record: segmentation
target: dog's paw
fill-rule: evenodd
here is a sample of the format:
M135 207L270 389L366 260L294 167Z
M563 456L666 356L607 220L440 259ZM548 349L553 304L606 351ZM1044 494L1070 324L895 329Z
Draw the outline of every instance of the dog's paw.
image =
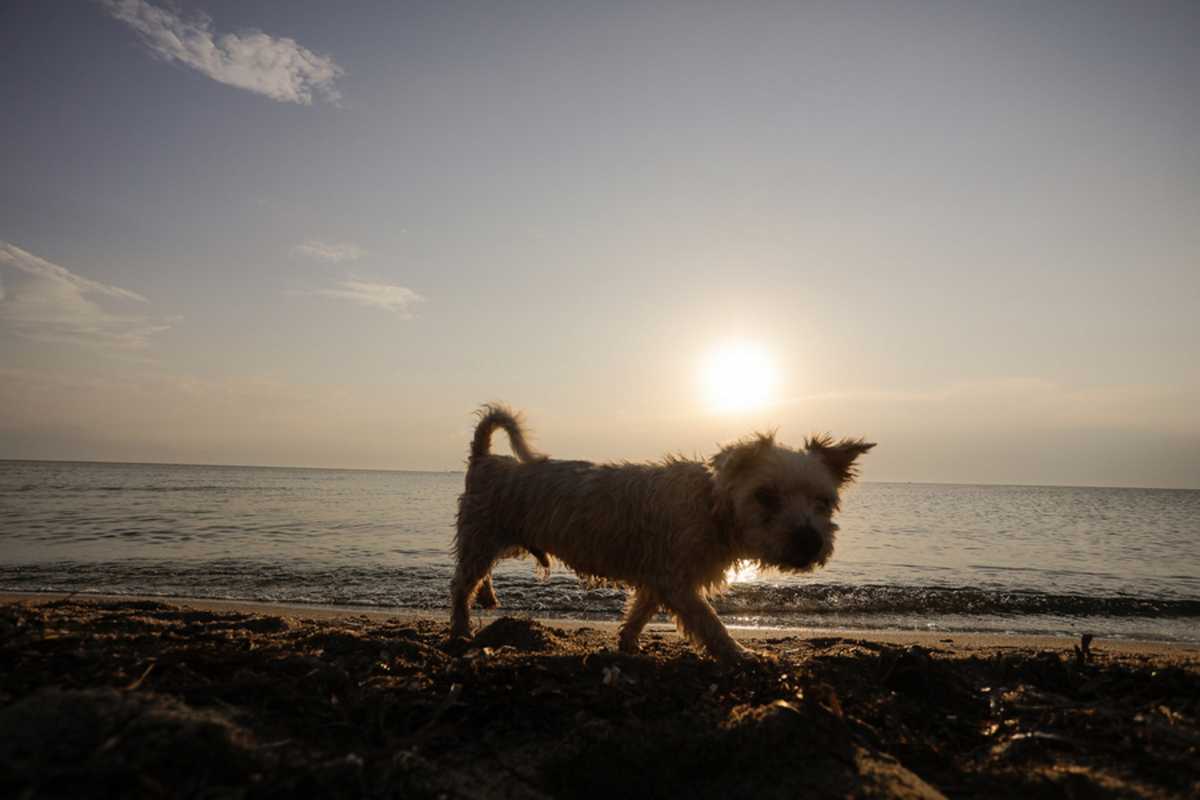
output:
M462 654L471 646L473 639L469 633L452 632L452 631L442 645L441 650L450 655L457 656Z
M634 639L630 639L628 640L623 638L618 640L618 648L621 653L628 655L637 655L641 653L641 647L638 641Z
M777 666L782 663L778 655L769 651L751 650L747 649L746 652L749 656L749 661L759 666Z
M765 666L777 665L779 661L777 656L769 652L754 650L738 645L737 649L722 654L718 659L725 668L738 670L747 669L753 669Z

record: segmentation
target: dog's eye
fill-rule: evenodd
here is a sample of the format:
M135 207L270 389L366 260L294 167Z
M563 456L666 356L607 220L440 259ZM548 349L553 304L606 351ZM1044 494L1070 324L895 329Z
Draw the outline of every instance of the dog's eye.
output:
M783 503L779 492L775 489L768 487L761 487L755 491L754 496L757 503L766 511L770 514L777 512Z

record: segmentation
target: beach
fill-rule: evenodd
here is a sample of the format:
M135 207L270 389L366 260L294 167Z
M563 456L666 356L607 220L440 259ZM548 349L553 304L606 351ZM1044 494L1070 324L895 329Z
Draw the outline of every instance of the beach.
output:
M0 154L0 392L0 798L416 798L422 800L909 798L1200 798L1200 4L1191 2L289 2L275 0L62 0L0 4L0 94L8 124Z
M12 797L274 797L306 793L338 797L795 797L1011 797L1188 797L1200 790L1200 647L1149 642L957 634L779 629L734 631L760 658L728 669L700 654L670 628L651 627L639 656L617 653L613 625L495 613L484 617L471 645L449 642L443 615L184 600L9 594L0 600L0 793Z
M288 606L441 612L455 567L452 546L463 474L216 466L0 461L0 591L252 600ZM1193 534L1200 511L1200 491L908 484L857 483L840 514L836 553L818 573L791 575L739 565L714 603L726 624L768 628L794 628L964 631L1077 638L1086 633L1121 640L1200 642L1200 539ZM547 579L530 559L502 559L493 570L504 613L528 614L542 620L559 618L617 620L625 604L624 590L586 586L567 568L554 564Z

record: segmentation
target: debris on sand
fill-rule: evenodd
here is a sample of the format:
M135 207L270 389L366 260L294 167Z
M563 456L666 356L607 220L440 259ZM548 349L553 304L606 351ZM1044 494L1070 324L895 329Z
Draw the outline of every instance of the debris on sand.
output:
M461 798L662 796L719 797L1192 797L1200 788L1200 663L1187 654L1129 655L1084 643L1073 651L925 649L836 637L759 642L770 656L731 671L699 655L680 639L664 638L639 657L615 652L608 631L555 629L531 620L500 617L465 644L450 642L446 625L428 620L311 619L189 609L163 603L68 600L51 603L0 604L0 797L276 797L281 796Z
M560 642L563 632L549 628L533 620L509 617L501 617L482 629L473 637L472 646L479 648L497 648L508 646L522 652L544 652L554 649Z

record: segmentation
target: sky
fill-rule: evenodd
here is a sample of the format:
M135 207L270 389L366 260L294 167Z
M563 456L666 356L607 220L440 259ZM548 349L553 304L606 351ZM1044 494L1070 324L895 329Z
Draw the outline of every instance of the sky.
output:
M497 399L524 410L539 447L554 456L611 461L710 455L721 441L769 428L787 445L819 431L879 442L863 465L864 480L1200 488L1200 3L1139 2L591 3L15 0L0 7L0 458L174 462L461 470L476 406ZM770 386L736 369L716 376L756 399L733 408L713 400L713 369L728 351L753 353Z

